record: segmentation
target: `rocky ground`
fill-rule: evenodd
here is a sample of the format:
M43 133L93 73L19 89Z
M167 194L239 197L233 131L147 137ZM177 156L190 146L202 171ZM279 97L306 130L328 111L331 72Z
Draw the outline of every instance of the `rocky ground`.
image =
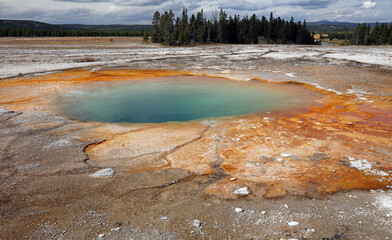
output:
M392 47L356 47L257 45L217 45L169 48L143 43L137 38L33 38L2 38L0 42L0 194L0 239L391 239L392 217ZM75 91L103 81L132 81L153 78L182 76L201 77L223 77L240 81L256 80L291 85L296 88L307 88L314 92L316 101L303 108L290 111L179 123L153 124L116 124L72 121L56 113L54 105L56 96L67 91Z

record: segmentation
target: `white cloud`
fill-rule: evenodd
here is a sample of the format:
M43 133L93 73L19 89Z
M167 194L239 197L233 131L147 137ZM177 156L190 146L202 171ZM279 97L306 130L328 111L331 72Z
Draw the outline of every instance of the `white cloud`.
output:
M5 19L21 19L34 20L52 23L109 24L134 24L139 23L150 24L152 16L156 10L162 12L172 9L176 15L180 15L183 6L187 7L189 16L203 8L206 16L210 18L215 11L223 8L229 15L239 14L242 16L249 15L256 13L258 17L265 16L268 18L271 11L276 15L288 20L292 15L296 21L302 20L315 21L327 19L333 21L367 22L384 21L390 22L392 20L389 8L392 9L392 0L377 0L377 8L375 0L243 0L239 1L225 0L106 0L0 0L0 18Z
M363 3L362 8L368 9L373 8L376 6L376 2L368 1L364 2Z

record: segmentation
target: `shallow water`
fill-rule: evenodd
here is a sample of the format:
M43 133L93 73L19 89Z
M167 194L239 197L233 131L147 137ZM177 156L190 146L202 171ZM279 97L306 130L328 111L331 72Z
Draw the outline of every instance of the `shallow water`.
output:
M332 46L336 44L336 43L327 42L321 41L321 45Z
M256 81L248 82L239 82L215 78L197 77L168 77L158 79L122 82L100 83L69 92L60 96L57 103L57 110L62 114L72 119L82 121L117 122L142 123L159 123L175 121L184 121L240 115L254 113L288 110L302 105L310 99L299 90L300 86L286 87L278 87L273 84L268 84Z

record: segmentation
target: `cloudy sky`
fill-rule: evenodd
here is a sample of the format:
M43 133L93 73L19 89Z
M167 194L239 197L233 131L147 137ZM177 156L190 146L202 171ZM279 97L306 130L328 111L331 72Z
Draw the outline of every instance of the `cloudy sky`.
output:
M204 0L200 1L190 0L0 0L0 19L22 19L40 21L51 23L70 23L93 24L150 24L153 13L158 10L160 12L172 9L176 15L180 14L182 7L187 7L190 14L199 11L202 7L209 18L213 12L221 8L232 15L236 13L242 16L256 13L259 17L263 15L268 16L271 11L276 15L288 19L292 16L297 20L317 21L321 20L359 22L392 21L392 0L239 0Z

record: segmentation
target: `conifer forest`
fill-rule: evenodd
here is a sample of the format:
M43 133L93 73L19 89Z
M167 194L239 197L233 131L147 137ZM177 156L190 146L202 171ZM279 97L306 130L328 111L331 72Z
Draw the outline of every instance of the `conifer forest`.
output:
M203 44L208 43L251 44L255 44L259 42L259 37L263 37L267 43L294 44L316 44L311 33L307 28L306 21L302 22L295 22L292 17L289 22L279 17L274 18L272 11L268 20L264 15L261 19L254 14L250 16L245 16L241 18L239 15L229 16L222 8L218 14L214 14L212 19L207 19L202 10L196 14L192 14L189 19L187 8L183 8L182 17L175 17L172 11L161 13L156 11L153 17L152 24L151 41L155 43L160 43L164 45L185 45L191 43Z

